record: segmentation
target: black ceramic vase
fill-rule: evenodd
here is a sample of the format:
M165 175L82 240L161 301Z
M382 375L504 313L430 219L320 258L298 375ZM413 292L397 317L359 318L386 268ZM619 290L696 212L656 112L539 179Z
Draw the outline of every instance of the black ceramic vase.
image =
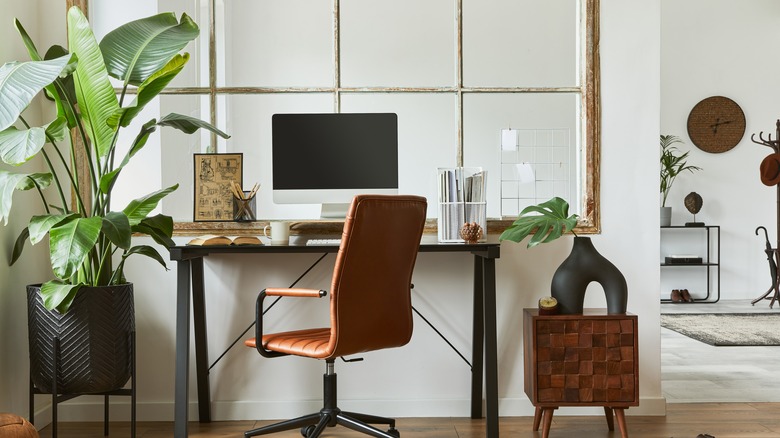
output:
M609 314L622 314L626 312L627 304L627 284L625 278L615 265L601 255L594 247L589 237L575 237L571 253L563 262L556 271L553 277L551 291L553 297L558 301L559 309L561 314L581 314L583 310L584 299L587 286L594 281L601 284L606 295L607 309Z

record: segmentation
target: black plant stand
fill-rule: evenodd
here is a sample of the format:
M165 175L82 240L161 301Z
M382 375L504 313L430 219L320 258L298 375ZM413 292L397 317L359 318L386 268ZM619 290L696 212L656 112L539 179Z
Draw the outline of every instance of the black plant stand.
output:
M58 337L53 338L54 352L54 368L55 372L52 381L52 393L39 390L30 379L29 409L29 422L34 425L34 394L50 394L52 397L52 438L57 438L57 407L59 403L69 400L82 395L104 395L104 436L109 436L109 396L115 395L131 397L131 438L135 438L136 434L136 365L135 332L133 331L128 334L129 338L130 354L131 363L130 372L130 379L131 383L130 388L121 388L110 391L95 393L63 394L59 394L57 388L57 382L60 370L60 341Z

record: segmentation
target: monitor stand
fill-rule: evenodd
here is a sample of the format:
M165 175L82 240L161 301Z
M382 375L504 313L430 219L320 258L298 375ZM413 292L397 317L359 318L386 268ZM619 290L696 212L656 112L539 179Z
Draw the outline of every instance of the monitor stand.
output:
M323 203L321 206L321 219L345 219L350 205L349 203Z

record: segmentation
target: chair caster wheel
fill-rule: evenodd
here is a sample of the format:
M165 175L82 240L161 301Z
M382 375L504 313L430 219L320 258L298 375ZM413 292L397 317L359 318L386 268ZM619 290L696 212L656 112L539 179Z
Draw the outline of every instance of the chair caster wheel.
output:
M301 428L300 432L303 437L307 438L313 433L317 426L313 425L309 425Z
M396 438L400 438L400 433L397 429L393 428L391 428L386 432Z

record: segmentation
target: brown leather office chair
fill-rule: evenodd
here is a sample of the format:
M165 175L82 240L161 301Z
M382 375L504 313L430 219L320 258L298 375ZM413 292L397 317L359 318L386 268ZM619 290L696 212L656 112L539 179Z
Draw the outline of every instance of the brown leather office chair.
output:
M268 358L290 355L326 360L326 372L324 376L324 406L319 412L245 432L246 437L300 428L303 437L317 438L325 428L339 424L360 432L382 438L398 437L394 419L342 411L337 407L335 363L336 358L374 350L402 346L409 342L412 332L411 279L425 222L427 205L425 198L415 196L360 195L354 198L347 215L333 273L330 294L330 327L306 329L269 334L263 333L263 301L267 296L306 297L324 297L327 291L298 288L267 288L260 293L257 300L256 337L245 341L246 345L257 349L260 354ZM386 424L390 429L385 432L369 424Z

